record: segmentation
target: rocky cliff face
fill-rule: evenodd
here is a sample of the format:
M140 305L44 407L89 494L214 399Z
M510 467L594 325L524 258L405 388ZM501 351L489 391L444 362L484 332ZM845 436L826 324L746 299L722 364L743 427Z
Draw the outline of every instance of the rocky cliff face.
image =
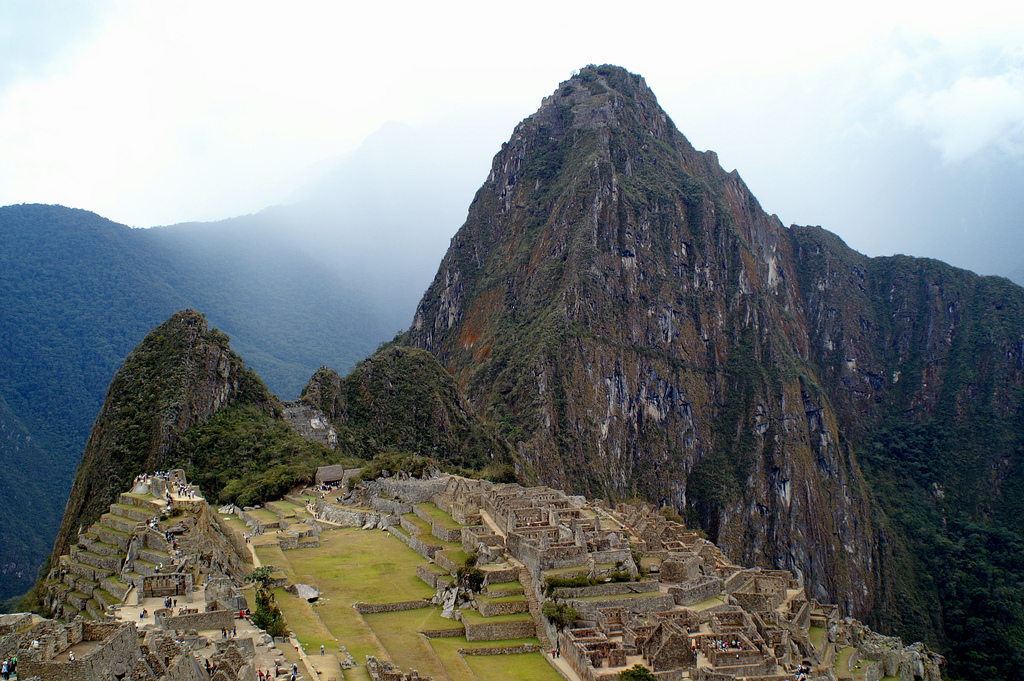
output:
M191 427L207 419L222 407L238 402L251 403L270 413L280 407L258 378L230 348L226 334L208 329L206 319L195 310L183 310L152 330L126 359L108 388L103 408L94 426L78 469L54 548L54 556L62 555L74 541L79 528L95 522L122 490L131 488L133 478L141 472L153 472L167 468L167 457L180 437Z
M820 227L786 227L764 212L736 173L725 173L712 152L697 152L673 126L642 79L614 66L588 67L560 86L503 146L415 315L408 340L438 356L473 404L515 446L520 475L576 492L622 499L637 495L675 507L737 561L794 570L806 577L809 593L907 636L925 639L949 651L954 672L965 678L1013 678L1024 651L1015 632L1024 622L1011 605L1024 597L1024 343L1024 290L1004 279L978 276L932 260L904 257L866 258Z
M524 473L575 492L621 498L639 495L676 507L709 530L714 541L736 560L793 569L806 577L812 593L862 615L873 602L873 531L868 493L813 360L812 340L788 231L761 208L737 174L722 171L713 153L698 153L674 127L642 79L617 67L588 67L544 100L538 112L521 123L499 154L416 313L410 333L411 342L436 354L480 410L500 425L524 462Z

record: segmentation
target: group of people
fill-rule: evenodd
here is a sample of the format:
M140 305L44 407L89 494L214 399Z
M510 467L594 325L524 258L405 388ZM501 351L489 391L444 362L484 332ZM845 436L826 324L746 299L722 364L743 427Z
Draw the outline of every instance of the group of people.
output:
M260 668L258 669L257 678L258 681L270 681L279 678L281 674L281 668L276 662L272 674L269 669L265 672ZM290 673L286 670L289 681L296 681L299 676L297 663L293 663Z
M189 499L199 498L199 495L195 487L191 484L187 484L172 483L172 485L179 497L180 496Z
M0 666L0 675L5 681L9 681L12 675L16 675L17 664L18 660L17 656L13 656L12 658L3 660Z

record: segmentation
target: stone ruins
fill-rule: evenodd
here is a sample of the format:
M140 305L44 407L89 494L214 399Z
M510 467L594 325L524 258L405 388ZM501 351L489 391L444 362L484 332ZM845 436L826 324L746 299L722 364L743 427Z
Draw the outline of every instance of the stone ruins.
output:
M25 614L6 616L12 620L0 620L0 658L18 657L19 679L68 681L256 681L259 669L271 669L275 663L288 668L273 639L240 616L249 606L241 587L252 568L248 550L238 534L221 526L221 522L179 469L151 476L140 476L131 492L123 493L98 522L80 534L69 554L59 557L47 578L45 603L54 617L66 623Z
M334 503L322 497L313 504L317 517L343 525L384 528L430 560L418 569L419 577L439 590L437 601L464 623L467 640L491 640L536 635L542 646L567 662L578 677L586 681L611 681L634 664L643 664L663 680L696 679L703 681L819 681L854 678L877 681L885 676L908 680L940 681L943 658L916 645L906 646L899 639L881 636L855 620L841 617L838 608L808 597L801 581L788 571L745 568L732 563L715 545L649 506L615 505L574 497L546 487L526 488L439 474L427 480L392 477L361 483ZM457 610L452 585L460 566L450 553L431 543L428 534L443 541L461 541L463 556L473 555L484 576L484 588ZM560 630L541 613L546 601L574 609L578 618ZM525 612L532 616L516 621L489 618Z
M611 505L544 487L526 488L441 474L420 480L398 475L339 489L333 485L359 471L324 470L317 486L255 508L223 507L215 514L179 471L140 477L50 570L45 601L57 622L26 614L0 617L0 657L18 656L20 677L46 680L255 681L258 671L286 664L275 641L238 615L250 605L241 590L254 558L248 538L258 535L287 549L319 547L321 532L340 527L382 528L424 557L415 574L437 593L432 600L353 605L361 614L435 607L454 622L450 628L422 633L430 637L463 636L486 647L459 651L465 655L543 651L568 679L611 681L638 663L665 681L836 681L840 679L940 681L943 658L916 645L880 635L828 605L809 598L800 579L787 571L736 566L712 543L648 505ZM428 680L370 656L365 667L373 681ZM303 598L317 599L315 587L278 581ZM540 643L503 647L503 640L536 637ZM356 664L349 655L342 668Z

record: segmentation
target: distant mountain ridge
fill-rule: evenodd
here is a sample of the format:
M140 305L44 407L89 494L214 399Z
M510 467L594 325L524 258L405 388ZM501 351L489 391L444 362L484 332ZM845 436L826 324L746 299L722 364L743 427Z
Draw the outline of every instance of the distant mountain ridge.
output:
M314 370L326 362L344 371L394 334L395 321L387 321L386 302L372 301L357 286L287 245L287 235L278 233L273 248L210 224L204 238L199 227L184 228L132 229L83 210L43 205L19 205L0 208L0 355L4 359L0 380L0 456L0 490L6 499L22 499L26 505L3 504L0 513L0 601L28 590L53 541L70 485L107 387L126 354L154 327L180 308L205 309L213 324L233 335L234 344L265 377L272 390L286 397L296 397Z
M907 637L924 638L950 653L954 676L1012 679L1024 657L1024 616L1007 604L1023 602L1024 561L1024 290L1001 277L981 277L932 260L902 257L867 259L821 228L786 227L762 209L736 172L725 173L712 152L697 152L673 126L642 78L615 66L589 66L561 85L503 146L415 315L407 341L434 353L460 384L474 408L496 423L517 452L525 477L572 492L623 499L636 494L677 508L737 561L797 570L820 600L838 600L852 615L866 615ZM999 589L986 592L972 565L986 564ZM1010 615L968 625L1005 604Z

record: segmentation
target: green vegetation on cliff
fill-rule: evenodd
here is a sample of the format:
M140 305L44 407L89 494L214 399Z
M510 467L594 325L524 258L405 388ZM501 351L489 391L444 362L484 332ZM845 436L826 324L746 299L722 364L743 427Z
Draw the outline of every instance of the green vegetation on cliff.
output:
M63 554L80 527L94 523L120 493L131 488L134 477L141 473L168 469L172 461L170 454L186 431L213 415L219 408L232 404L250 405L271 416L280 408L257 375L230 349L228 336L215 329L209 330L205 318L198 312L185 309L154 329L128 356L109 386L103 409L94 426L78 469L54 549L56 555Z
M387 346L361 362L344 379L331 369L320 368L303 391L302 399L320 408L339 432L339 451L354 457L370 459L382 452L407 453L430 458L442 465L472 470L482 470L485 475L508 479L512 453L506 444L478 419L462 398L453 379L430 353L411 347Z
M1024 409L1024 289L998 277L982 277L933 260L906 257L868 258L849 249L838 237L818 228L792 228L791 232L810 315L822 314L815 341L831 398L843 406L847 436L855 447L877 509L879 582L872 620L880 628L926 642L947 654L951 678L1013 680L1024 662L1024 432L1020 419Z

